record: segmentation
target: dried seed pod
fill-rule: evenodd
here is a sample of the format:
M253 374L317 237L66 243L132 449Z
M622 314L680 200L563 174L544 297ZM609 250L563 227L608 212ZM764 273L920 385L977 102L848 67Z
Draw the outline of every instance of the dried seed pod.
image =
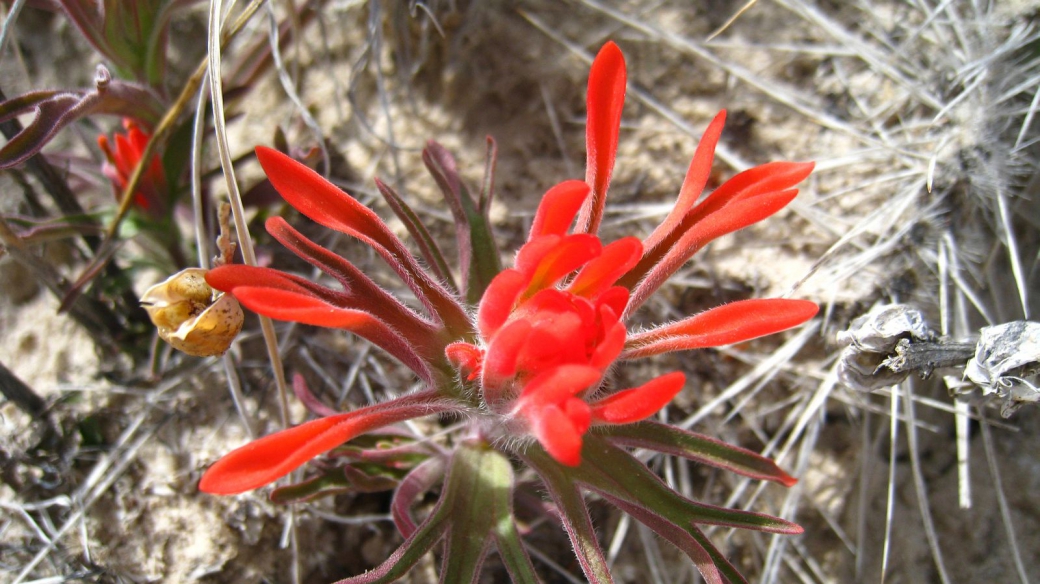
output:
M242 328L244 315L239 303L231 296L214 291L205 281L206 270L199 268L189 268L148 289L141 298L141 302L158 330L160 337L177 349L194 356L211 356L223 354L229 347Z

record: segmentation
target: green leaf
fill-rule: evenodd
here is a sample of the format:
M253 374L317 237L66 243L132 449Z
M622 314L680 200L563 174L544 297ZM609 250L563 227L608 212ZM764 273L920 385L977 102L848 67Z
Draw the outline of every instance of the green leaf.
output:
M522 455L525 460L542 478L553 500L561 511L563 523L586 578L593 584L605 584L612 583L613 579L587 510L582 494L575 485L573 473L574 469L562 466L553 459L537 444L532 444Z
M450 269L439 247L417 215L392 188L377 178L375 180L377 188L393 211L402 222L419 247L420 251L430 268L440 281L444 281L452 291L457 292L458 290Z
M398 480L382 474L364 472L360 469L348 465L329 469L319 476L299 483L277 488L270 494L270 500L275 503L280 504L308 501L345 492L371 493L391 490L398 484Z
M754 452L705 435L687 431L676 427L651 421L645 421L640 423L609 426L599 426L595 430L616 445L648 449L685 458L753 478L773 481L791 487L798 481L778 467L773 461Z
M802 527L785 520L768 515L707 505L686 498L669 487L643 464L627 452L613 445L603 437L591 433L586 435L581 466L566 470L572 479L584 483L593 489L645 508L666 518L671 522L684 528L695 523L728 526L774 533L795 534L802 533Z
M501 263L498 250L486 212L475 202L462 182L457 170L455 158L440 144L430 140L423 152L423 160L442 192L455 220L457 245L459 254L459 264L463 271L463 281L466 287L466 299L471 304L478 303L491 280L501 271Z

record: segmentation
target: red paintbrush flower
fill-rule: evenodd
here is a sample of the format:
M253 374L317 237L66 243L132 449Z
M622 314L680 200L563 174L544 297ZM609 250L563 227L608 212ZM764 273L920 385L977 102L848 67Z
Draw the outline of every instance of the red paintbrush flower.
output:
M111 142L106 135L98 135L98 144L105 155L106 161L102 166L102 173L112 181L118 197L126 186L128 179L141 159L143 152L152 137L144 131L131 118L123 118L123 124L126 134L115 132ZM167 205L167 183L164 170L159 156L155 155L149 163L134 195L134 204L153 217L162 217Z
M528 239L518 250L512 268L500 270L487 219L490 186L474 201L461 186L450 155L432 143L423 156L444 192L459 228L459 253L466 282L456 287L437 245L396 193L380 182L379 189L419 243L424 258L436 275L427 272L376 214L302 164L272 149L257 148L257 156L273 185L293 207L320 224L355 237L375 249L423 305L421 311L405 306L345 259L307 239L280 218L268 219L267 230L289 249L340 282L341 291L272 269L230 265L211 270L206 278L212 287L232 294L247 308L275 319L348 330L373 342L416 372L428 387L425 391L346 413L325 417L270 435L231 452L204 473L200 490L227 495L263 486L366 432L418 416L442 412L464 413L485 447L519 455L541 475L561 510L587 576L599 582L596 554L581 538L585 524L559 476L597 491L690 554L709 581L716 581L725 561L692 524L702 522L790 533L801 529L780 519L700 506L670 491L657 499L655 477L618 447L635 446L683 456L750 476L792 485L795 481L765 457L696 434L647 420L682 390L686 378L680 371L661 375L632 389L612 390L603 382L616 363L669 352L741 342L799 325L817 314L816 305L808 301L777 299L734 302L673 323L630 335L624 322L698 250L712 240L770 216L789 203L814 166L810 163L775 162L740 173L698 202L706 184L726 113L720 113L708 127L691 163L674 209L647 238L625 237L604 245L597 234L616 153L626 79L624 60L617 46L609 42L596 58L589 78L586 181L566 181L547 191L535 215ZM400 487L409 493L430 482L431 467L418 465L415 477ZM395 516L411 547L416 527L395 499ZM630 481L608 479L599 469L622 464L638 477ZM475 311L466 309L465 298L480 298ZM477 473L481 471L453 466L451 473Z

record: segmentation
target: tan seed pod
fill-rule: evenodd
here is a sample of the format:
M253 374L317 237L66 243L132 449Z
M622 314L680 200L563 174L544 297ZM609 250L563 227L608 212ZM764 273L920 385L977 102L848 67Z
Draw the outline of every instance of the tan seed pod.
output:
M214 291L205 281L206 270L199 268L188 268L147 290L141 298L141 302L158 330L159 336L175 348L194 356L214 356L225 353L243 326L244 314L238 302L232 296Z

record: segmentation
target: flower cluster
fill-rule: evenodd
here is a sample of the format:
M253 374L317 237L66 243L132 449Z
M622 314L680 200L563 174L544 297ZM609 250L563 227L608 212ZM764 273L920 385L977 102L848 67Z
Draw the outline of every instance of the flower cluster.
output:
M126 186L128 179L139 162L151 136L143 130L136 122L129 118L123 118L123 124L126 134L115 132L111 140L105 135L98 136L98 144L107 159L102 166L102 173L113 183L118 195ZM156 154L149 163L134 195L134 202L141 209L153 217L161 217L167 208L167 181L160 157Z
M447 537L443 570L456 575L477 571L492 539L514 579L526 581L531 567L512 518L514 480L508 458L519 458L540 476L589 581L611 581L581 493L593 490L686 552L709 582L744 580L698 528L697 524L727 525L780 533L800 533L799 526L771 516L701 505L674 492L624 449L635 446L684 457L749 476L791 486L795 481L766 458L708 437L648 420L685 387L682 372L667 373L630 389L612 389L609 372L617 363L669 352L740 342L802 324L818 311L812 302L781 299L739 301L642 332L629 333L624 322L688 259L711 240L768 217L790 203L813 164L775 162L742 172L702 199L726 114L713 119L696 150L676 203L661 225L645 238L627 237L605 244L597 237L616 153L626 81L624 59L617 46L609 42L596 57L589 78L586 179L561 182L546 193L511 268L501 270L488 218L491 199L490 176L477 199L462 187L452 157L432 142L423 157L445 196L457 224L462 285L456 284L440 249L407 205L386 185L378 183L381 192L416 240L429 273L375 213L305 166L274 150L257 148L257 156L273 185L293 207L319 224L350 235L371 246L402 279L422 305L420 311L404 305L347 260L307 239L278 216L267 221L267 229L280 243L342 284L339 291L275 269L228 265L208 272L208 284L235 297L247 308L271 318L347 330L371 341L414 371L427 389L353 411L325 416L261 438L226 455L203 474L201 491L231 495L270 484L323 453L371 465L406 451L410 457L394 459L395 479L394 518L407 541L383 566L350 581L370 582L395 580L437 541ZM396 441L382 451L354 441L367 433L420 415L462 413L472 424L450 453ZM347 465L317 481L280 489L275 496L284 501L287 488L311 497L326 484L371 485L356 466ZM435 510L419 525L411 518L410 504L439 484L441 493ZM471 513L484 504L489 513Z

